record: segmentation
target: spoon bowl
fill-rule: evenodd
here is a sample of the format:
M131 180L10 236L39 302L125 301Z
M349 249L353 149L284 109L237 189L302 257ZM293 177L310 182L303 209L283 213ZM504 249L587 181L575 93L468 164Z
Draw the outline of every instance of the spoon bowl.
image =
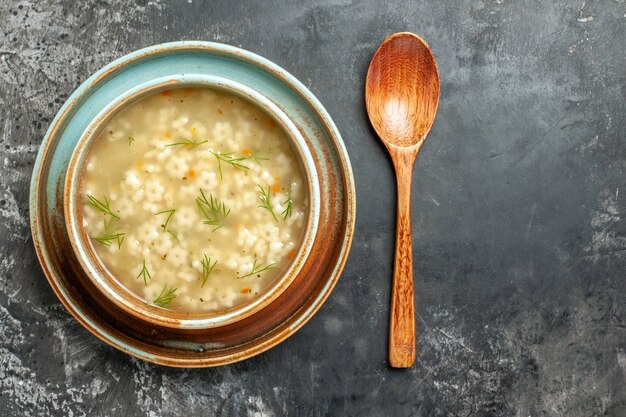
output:
M433 54L425 41L413 33L401 32L389 36L376 51L369 67L366 80L366 108L372 125L389 152L396 172L398 193L396 240L389 335L389 362L392 367L407 368L413 365L415 358L415 334L412 243L410 198L413 166L418 153L433 124L438 106L440 90L439 74Z
M433 124L438 106L440 87L438 72L434 57L428 45L417 35L407 32L392 34L381 45L376 52L370 64L366 80L366 103L368 115L375 130L385 145L404 147L414 146L425 139Z

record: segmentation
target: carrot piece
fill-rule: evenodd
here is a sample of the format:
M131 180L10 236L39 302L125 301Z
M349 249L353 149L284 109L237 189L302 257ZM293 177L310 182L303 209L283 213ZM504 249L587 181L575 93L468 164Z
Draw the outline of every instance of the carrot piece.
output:
M162 90L160 94L164 96L168 96L170 95L170 91L168 90L164 90L163 92Z
M166 132L165 134L165 138L169 138L167 139L171 138L171 134L170 132Z
M243 294L249 294L251 292L251 288L247 287L244 288L240 290L242 291L239 291Z
M281 191L281 186L277 184L272 186L271 190L276 193Z
M195 175L195 171L193 169L189 169L187 173L187 177L194 177Z
M288 252L288 257L290 258L294 258L296 253L295 250L292 250Z
M252 150L248 149L249 148L244 148L242 151L242 153L243 155L248 156L252 154Z

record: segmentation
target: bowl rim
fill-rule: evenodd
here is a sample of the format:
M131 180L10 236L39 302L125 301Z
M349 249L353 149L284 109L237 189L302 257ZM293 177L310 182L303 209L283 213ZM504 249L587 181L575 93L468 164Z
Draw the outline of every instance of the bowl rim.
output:
M136 317L149 323L177 329L197 330L225 326L251 316L269 305L279 297L298 275L311 250L317 234L320 214L320 193L316 167L311 154L299 130L286 114L272 101L254 89L227 78L204 74L184 73L155 78L140 84L117 96L94 117L82 133L70 157L65 179L63 201L64 219L71 246L81 267L99 292L125 311ZM142 99L158 92L182 87L194 87L221 90L240 97L261 110L278 123L290 142L304 174L308 201L307 220L299 240L296 254L286 267L258 297L237 306L216 312L204 313L185 313L153 306L128 289L109 271L96 253L91 240L82 226L82 206L78 192L81 187L83 169L91 148L108 122L124 109Z

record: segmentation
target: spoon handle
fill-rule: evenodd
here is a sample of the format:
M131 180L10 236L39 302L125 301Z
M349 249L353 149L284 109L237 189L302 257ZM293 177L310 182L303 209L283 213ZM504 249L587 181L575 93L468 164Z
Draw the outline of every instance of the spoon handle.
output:
M411 188L413 167L416 155L411 152L402 152L398 151L392 154L396 171L398 199L397 210L396 242L389 333L389 361L391 366L397 368L407 368L413 365L415 358L415 329L413 275L412 240L411 217Z

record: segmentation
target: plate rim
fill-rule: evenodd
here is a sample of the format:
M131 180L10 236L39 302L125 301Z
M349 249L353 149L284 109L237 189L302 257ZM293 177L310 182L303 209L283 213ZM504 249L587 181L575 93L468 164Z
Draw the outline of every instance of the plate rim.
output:
M146 47L121 56L98 70L76 88L57 112L41 142L33 168L30 185L29 200L31 233L37 257L47 280L59 300L73 317L91 333L109 345L130 355L146 361L162 365L185 368L219 366L237 362L259 354L277 345L296 332L313 317L329 296L338 281L346 263L353 239L356 219L355 183L348 153L340 133L327 111L311 91L294 76L284 69L266 58L244 49L222 43L202 41L178 41L158 44ZM111 333L101 324L95 323L77 306L60 286L55 273L49 266L48 253L43 249L40 222L42 206L39 200L39 186L44 170L44 163L50 151L51 138L84 93L96 87L112 73L124 66L148 57L175 51L195 51L222 54L238 57L249 64L253 64L279 78L296 92L304 101L309 103L330 136L335 147L345 185L342 191L345 198L345 232L341 233L343 241L327 280L313 302L300 312L294 311L298 316L291 325L258 342L244 351L236 354L209 358L189 357L181 358L156 355L128 344Z

